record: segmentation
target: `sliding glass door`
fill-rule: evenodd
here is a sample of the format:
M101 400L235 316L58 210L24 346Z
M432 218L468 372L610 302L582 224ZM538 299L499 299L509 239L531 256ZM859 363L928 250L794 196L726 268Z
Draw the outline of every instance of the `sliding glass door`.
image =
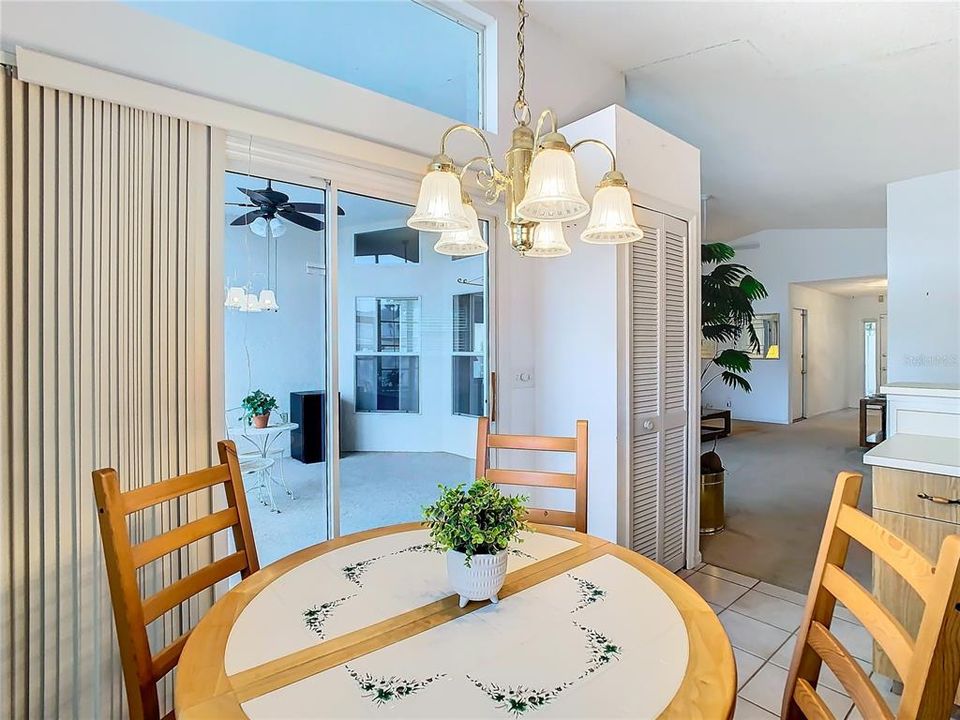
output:
M326 409L326 359L328 340L326 317L326 190L264 177L228 172L225 185L224 310L224 420L227 434L237 445L254 533L263 566L296 550L328 538L328 427ZM256 418L272 403L268 419Z
M419 519L422 506L433 501L440 486L468 482L474 477L476 417L487 413L488 389L487 255L455 259L432 250L438 236L412 230L405 225L413 209L412 205L340 190L337 197L344 214L338 217L336 274L338 363L340 412L339 505L340 532L344 534L370 528Z

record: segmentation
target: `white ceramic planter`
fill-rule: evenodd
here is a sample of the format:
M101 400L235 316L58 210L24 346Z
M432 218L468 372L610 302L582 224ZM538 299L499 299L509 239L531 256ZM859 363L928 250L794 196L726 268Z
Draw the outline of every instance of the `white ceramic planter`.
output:
M503 550L494 555L485 554L472 556L470 568L465 566L465 553L450 550L446 552L447 560L448 577L454 591L460 595L459 604L462 609L470 601L489 600L494 603L498 602L497 594L504 584L507 567L507 551Z

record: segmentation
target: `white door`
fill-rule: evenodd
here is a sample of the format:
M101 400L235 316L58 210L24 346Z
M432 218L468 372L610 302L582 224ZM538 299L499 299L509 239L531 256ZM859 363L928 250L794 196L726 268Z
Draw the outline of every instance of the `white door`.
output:
M791 337L790 404L791 419L795 422L806 418L806 332L807 310L798 308L792 308Z
M685 558L687 463L687 418L688 316L687 223L670 216L640 208L636 214L645 237L631 246L631 401L632 434L630 443L631 459L631 548L675 571L683 566Z
M882 313L879 317L878 337L879 349L879 386L884 386L887 382L887 315Z

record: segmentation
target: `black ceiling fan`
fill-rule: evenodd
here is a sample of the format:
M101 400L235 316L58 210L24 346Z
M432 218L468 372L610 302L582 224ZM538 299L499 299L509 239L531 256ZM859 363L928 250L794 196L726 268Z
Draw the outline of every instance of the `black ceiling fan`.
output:
M237 188L250 199L251 203L225 203L241 207L253 207L257 209L245 213L231 222L232 227L247 225L262 217L268 222L277 217L313 231L322 231L325 226L324 221L310 215L324 215L326 206L322 203L302 202L289 202L289 196L272 188L272 181L267 179L267 187L263 189L255 189ZM338 207L337 211L340 216L345 214L342 208Z

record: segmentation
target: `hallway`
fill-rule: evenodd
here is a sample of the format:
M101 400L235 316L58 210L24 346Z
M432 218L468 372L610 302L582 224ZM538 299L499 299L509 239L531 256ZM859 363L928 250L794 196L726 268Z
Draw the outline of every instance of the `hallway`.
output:
M701 536L702 561L803 593L807 591L836 475L842 469L863 473L865 480L859 507L869 514L872 502L869 468L862 463L864 449L858 447L858 415L855 409L844 409L788 425L734 421L732 434L718 442L716 450L723 460L726 471L726 529L717 536ZM870 555L852 543L847 568L852 575L869 587L871 578ZM705 444L704 451L711 450L711 444Z

